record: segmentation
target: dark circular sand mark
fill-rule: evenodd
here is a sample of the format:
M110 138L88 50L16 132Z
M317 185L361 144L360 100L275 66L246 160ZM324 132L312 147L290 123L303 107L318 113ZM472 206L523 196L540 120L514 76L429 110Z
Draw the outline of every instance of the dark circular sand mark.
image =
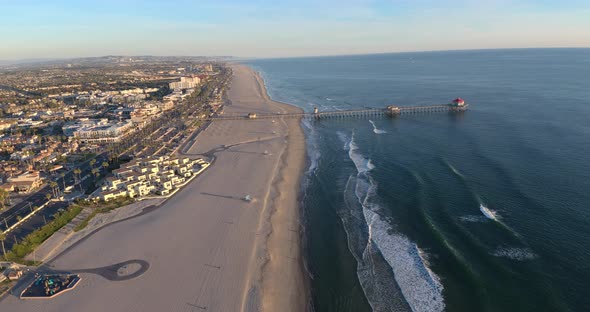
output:
M134 259L136 260L130 260L108 266L95 268L64 271L60 271L48 270L48 272L55 273L72 273L76 274L83 273L99 275L110 281L123 281L132 279L141 276L148 270L150 266L148 262L144 260Z
M87 273L96 274L101 276L111 281L120 281L129 280L138 277L142 275L148 270L150 266L148 262L144 260L130 260L108 266L97 268L71 271L77 273Z

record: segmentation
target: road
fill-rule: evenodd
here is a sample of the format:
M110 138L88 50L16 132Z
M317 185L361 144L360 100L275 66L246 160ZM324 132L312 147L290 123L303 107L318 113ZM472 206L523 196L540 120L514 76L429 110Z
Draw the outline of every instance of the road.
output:
M17 222L19 217L23 218L31 212L32 208L41 206L48 202L45 194L52 194L51 186L46 185L26 198L21 202L6 210L0 213L0 230L3 231ZM67 207L67 204L62 202L55 202L50 203L33 217L24 222L16 229L7 234L6 247L11 248L15 241L19 241L27 235L45 223L45 220L49 221L52 217L59 209ZM91 171L92 169L90 165L91 158L86 161L79 166L81 170L80 177L92 175ZM73 170L69 170L64 177L66 187L75 185L75 180ZM103 162L108 160L105 153L95 156L97 166ZM85 189L91 185L94 179L86 179L82 181L82 188ZM61 177L56 180L61 193L64 189L64 184Z

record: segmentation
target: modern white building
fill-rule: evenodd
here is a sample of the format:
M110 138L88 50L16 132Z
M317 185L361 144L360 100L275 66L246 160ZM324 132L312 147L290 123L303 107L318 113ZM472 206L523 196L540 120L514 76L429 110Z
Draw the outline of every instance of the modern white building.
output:
M83 143L107 143L120 141L132 128L133 124L130 120L118 122L113 122L106 119L82 119L76 122L67 124L62 127L63 131L66 136L74 137Z
M190 89L194 88L199 85L200 81L200 77L181 77L179 82L174 82L169 84L170 89L174 90L185 89Z
M171 158L167 156L152 158L150 157L142 159L134 160L113 171L113 176L107 178L99 193L96 197L106 201L120 197L128 196L131 197L142 197L150 194L163 195L168 195L170 192L184 183L186 179L199 174L209 166L209 163L201 159L192 160L186 157L178 158Z

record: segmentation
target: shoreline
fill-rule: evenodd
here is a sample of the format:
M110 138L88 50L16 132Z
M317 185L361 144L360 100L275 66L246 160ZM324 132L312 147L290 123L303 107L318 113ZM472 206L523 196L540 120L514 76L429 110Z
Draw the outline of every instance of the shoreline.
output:
M308 165L307 161L305 136L301 124L301 119L288 119L282 121L287 124L289 131L287 135L287 145L285 153L280 158L279 172L274 178L271 192L273 196L271 204L270 219L271 227L287 226L290 232L297 231L295 260L290 257L280 259L280 254L284 252L281 241L284 237L280 232L271 231L266 242L269 258L264 264L262 270L262 283L263 311L294 311L310 311L310 290L309 276L305 268L302 217L301 197L303 176ZM286 103L273 100L270 96L263 78L257 71L246 65L255 76L260 93L265 101L283 108L288 111L299 112L304 111L299 107ZM287 270L291 270L295 278L295 294L290 294L281 287L285 276L285 265ZM287 211L280 211L275 207L288 207ZM264 293L273 293L272 299L267 297ZM297 192L290 192L294 187Z

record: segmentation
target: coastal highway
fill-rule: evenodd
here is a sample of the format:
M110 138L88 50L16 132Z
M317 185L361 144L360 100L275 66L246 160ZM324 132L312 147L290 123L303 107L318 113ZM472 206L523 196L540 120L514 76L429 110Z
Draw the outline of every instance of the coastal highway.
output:
M0 230L4 231L9 227L16 223L19 217L24 217L31 212L31 208L40 207L48 202L45 194L53 194L47 182L43 187L23 200L23 201L0 213ZM29 219L16 229L7 234L6 247L10 248L15 240L19 240L28 234L44 224L46 220L50 220L52 215L60 209L67 207L67 203L63 202L53 202L48 204L45 208L38 212L35 217ZM83 163L79 167L81 171L80 176L83 177L92 175L91 171L92 169L90 165L91 158ZM69 170L64 176L66 187L74 185L75 181L73 170ZM107 161L106 152L95 156L98 165L103 163L101 162ZM56 181L60 192L64 190L62 178L60 176ZM92 179L86 179L81 182L84 190L92 183ZM42 217L45 216L45 221Z

